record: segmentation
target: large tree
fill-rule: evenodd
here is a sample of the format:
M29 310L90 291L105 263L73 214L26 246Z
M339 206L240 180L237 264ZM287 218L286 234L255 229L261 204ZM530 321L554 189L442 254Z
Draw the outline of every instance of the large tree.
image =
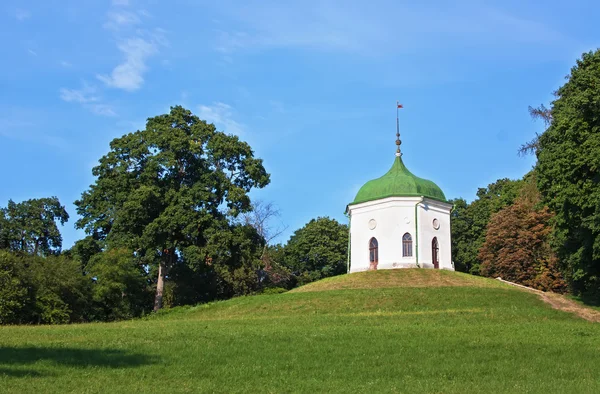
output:
M81 217L76 226L84 229L96 239L106 241L108 247L123 247L134 251L137 256L158 267L154 310L162 308L164 283L168 270L179 260L203 260L209 258L209 252L204 250L207 243L206 234L221 226L223 221L249 210L251 206L248 192L255 187L261 188L269 184L269 176L263 167L262 160L255 157L251 147L236 136L225 134L180 106L175 106L169 113L148 119L145 129L114 139L110 145L110 152L101 158L98 166L92 170L97 179L75 204Z
M0 209L0 249L7 249L12 251L44 256L45 255L60 253L62 245L62 237L57 222L62 225L69 220L69 216L64 207L56 197L48 197L50 198L31 199L19 203L9 200L7 207Z
M550 110L545 119L549 120L549 126L532 147L538 158L536 169L539 189L545 202L556 215L553 222L555 230L555 246L562 264L564 273L575 293L595 294L596 299L600 299L600 49L594 52L584 53L571 70L566 83L555 92L556 99L552 103Z

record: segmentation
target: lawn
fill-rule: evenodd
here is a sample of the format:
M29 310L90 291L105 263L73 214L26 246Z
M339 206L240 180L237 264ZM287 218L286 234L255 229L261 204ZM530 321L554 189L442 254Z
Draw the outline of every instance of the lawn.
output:
M247 297L188 308L180 308L143 320L104 324L33 327L0 327L0 392L125 392L453 392L600 392L600 325L551 308L535 295L481 278L489 283L464 284L459 274L449 273L447 285L425 286L429 274L433 283L439 282L439 273L423 269L416 280L411 269L391 272L355 274L335 279L337 285L326 282L324 288L275 295Z

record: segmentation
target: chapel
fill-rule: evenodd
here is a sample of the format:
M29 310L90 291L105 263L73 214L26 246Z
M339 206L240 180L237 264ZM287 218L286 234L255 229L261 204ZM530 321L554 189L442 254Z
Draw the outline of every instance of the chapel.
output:
M404 164L402 159L400 135L397 128L396 139L396 154L390 170L382 177L369 181L360 188L354 200L347 207L347 213L350 218L350 247L349 272L357 272L369 270L405 268L425 268L454 270L451 253L450 217L453 205L448 203L443 192L434 182L420 178L411 173Z

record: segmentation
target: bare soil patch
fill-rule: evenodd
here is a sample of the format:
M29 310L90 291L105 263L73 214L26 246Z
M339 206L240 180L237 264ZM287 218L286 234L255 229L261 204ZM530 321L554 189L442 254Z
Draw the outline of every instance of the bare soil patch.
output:
M575 314L576 315L586 320L594 322L600 322L600 311L582 305L562 295L553 293L543 293L539 295L542 300L552 306L552 308Z

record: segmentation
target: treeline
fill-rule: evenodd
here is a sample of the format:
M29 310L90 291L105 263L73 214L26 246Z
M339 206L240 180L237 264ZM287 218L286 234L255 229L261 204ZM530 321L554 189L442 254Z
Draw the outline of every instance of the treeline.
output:
M96 180L75 204L80 218L75 225L89 234L68 250L62 250L62 239L58 226L68 221L68 214L57 198L34 199L18 203L9 200L8 206L0 209L0 324L29 324L107 321L139 317L161 308L224 299L241 295L283 291L310 281L345 272L348 227L328 218L317 218L295 233L286 245L268 246L272 237L269 222L276 214L271 206L251 201L248 194L253 188L261 188L269 184L269 175L248 144L233 136L220 132L182 107L173 107L169 113L148 119L146 128L113 140L107 153L93 170Z
M453 257L457 269L474 274L503 278L540 289L572 293L591 303L600 304L600 50L583 54L571 70L566 83L554 93L555 99L549 107L530 108L531 115L545 122L546 130L521 148L520 154L535 154L537 161L532 171L522 179L514 181L503 179L478 190L476 199L468 205L464 199L454 200L455 208L452 214Z

